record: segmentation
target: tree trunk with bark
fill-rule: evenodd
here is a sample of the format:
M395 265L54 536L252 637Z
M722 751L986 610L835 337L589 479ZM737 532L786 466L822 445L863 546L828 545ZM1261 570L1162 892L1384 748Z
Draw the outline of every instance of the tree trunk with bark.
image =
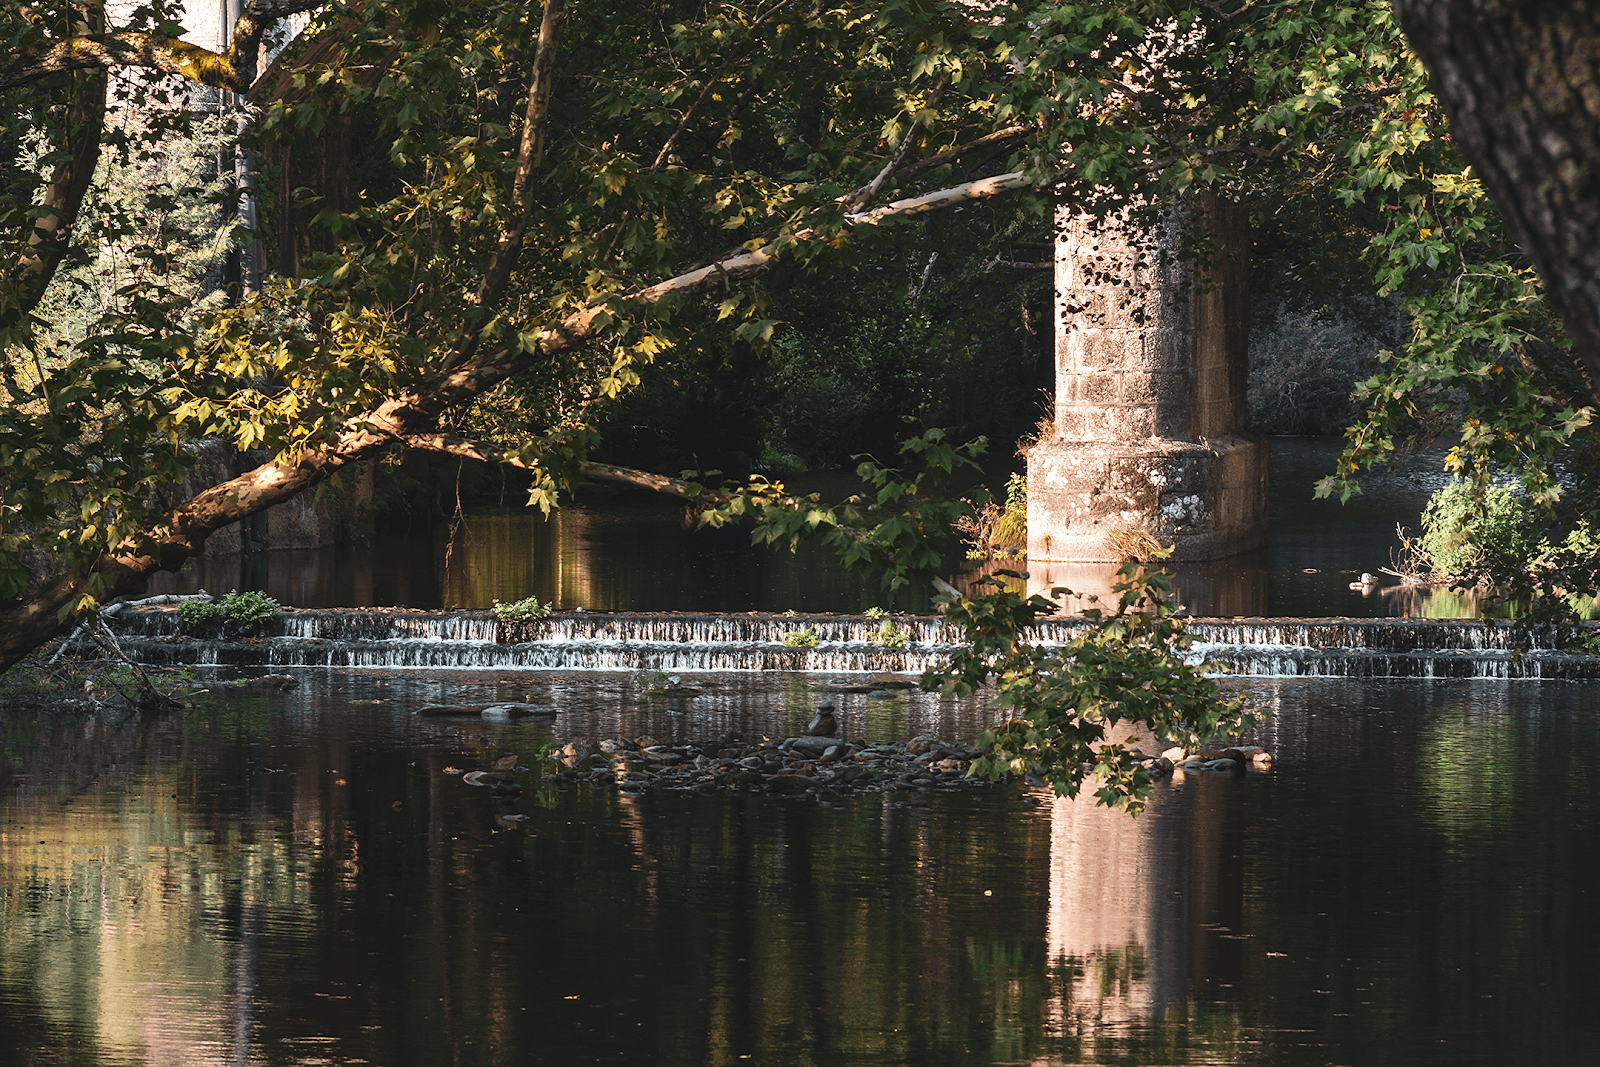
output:
M1451 135L1475 169L1542 278L1550 302L1569 333L1595 402L1600 402L1600 6L1583 0L1532 3L1525 0L1393 0L1393 7L1411 45L1431 73L1434 90L1450 118Z

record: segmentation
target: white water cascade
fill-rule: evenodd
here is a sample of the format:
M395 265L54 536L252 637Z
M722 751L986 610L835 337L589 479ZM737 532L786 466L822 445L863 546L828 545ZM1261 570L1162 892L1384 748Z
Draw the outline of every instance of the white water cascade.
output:
M432 668L920 673L950 653L960 635L939 617L893 617L885 640L885 620L863 616L813 615L570 612L526 622L504 623L486 611L446 612L399 609L286 609L276 620L269 637L239 642L183 636L175 609L158 605L122 612L114 623L127 654L146 665L311 667ZM1540 642L1536 635L1504 622L1393 619L1195 619L1188 622L1192 658L1232 675L1403 678L1600 678L1600 657L1568 653ZM1042 619L1032 639L1044 644L1062 644L1082 620Z

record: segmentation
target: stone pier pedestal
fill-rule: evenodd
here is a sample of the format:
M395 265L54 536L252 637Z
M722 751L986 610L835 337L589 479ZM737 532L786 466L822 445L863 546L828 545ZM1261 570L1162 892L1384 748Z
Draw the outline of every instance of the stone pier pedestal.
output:
M1248 320L1248 217L1240 207L1211 202L1192 209L1210 232L1215 251L1201 272L1178 257L1180 215L1172 214L1170 231L1154 242L1134 241L1118 226L1069 214L1060 219L1056 250L1057 330L1056 436L1040 441L1028 454L1028 551L1030 562L1117 562L1130 558L1125 547L1142 532L1173 548L1175 561L1212 560L1265 544L1268 446L1244 431Z

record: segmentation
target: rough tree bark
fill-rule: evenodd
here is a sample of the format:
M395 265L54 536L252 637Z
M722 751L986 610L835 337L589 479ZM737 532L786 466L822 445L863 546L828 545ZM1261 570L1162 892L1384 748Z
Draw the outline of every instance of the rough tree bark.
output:
M1433 88L1449 116L1452 137L1474 168L1541 276L1551 304L1569 333L1595 402L1600 403L1600 5L1583 0L1391 0L1410 44L1432 75Z

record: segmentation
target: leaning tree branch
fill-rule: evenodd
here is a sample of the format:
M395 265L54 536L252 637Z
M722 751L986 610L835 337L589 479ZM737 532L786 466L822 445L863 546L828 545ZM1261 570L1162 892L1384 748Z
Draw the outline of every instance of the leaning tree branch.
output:
M479 287L468 300L482 309L498 304L521 250L527 227L530 206L549 116L556 57L564 15L564 0L546 0L530 80L530 89L519 146L511 200L513 223L501 234ZM466 342L468 354L475 340ZM475 339L476 330L467 335Z
M1020 137L1028 131L1024 126L1011 126L960 145L953 146L927 158L904 167L898 171L898 184L903 184L922 172L954 161L971 152L984 150Z
M11 61L0 66L0 91L31 84L61 73L98 69L108 71L142 69L175 76L200 84L245 93L249 90L255 74L260 38L265 29L279 18L324 6L329 0L256 0L241 12L229 50L221 53L156 33L126 30L108 31L103 27L20 51Z
M148 575L158 570L174 570L204 549L206 539L216 530L289 499L348 466L423 435L436 434L439 418L522 370L591 341L617 313L609 302L578 310L540 332L536 345L499 348L479 355L423 387L389 399L349 419L325 447L305 450L293 464L270 462L204 490L169 512L162 523L103 556L86 574L60 576L30 596L0 607L0 671L72 625L75 604L139 591ZM728 281L750 278L772 269L796 245L834 238L835 230L808 227L766 247L741 253L631 293L614 303L648 306L719 289ZM981 179L845 217L849 226L874 226L1034 186L1028 174L1016 172Z

